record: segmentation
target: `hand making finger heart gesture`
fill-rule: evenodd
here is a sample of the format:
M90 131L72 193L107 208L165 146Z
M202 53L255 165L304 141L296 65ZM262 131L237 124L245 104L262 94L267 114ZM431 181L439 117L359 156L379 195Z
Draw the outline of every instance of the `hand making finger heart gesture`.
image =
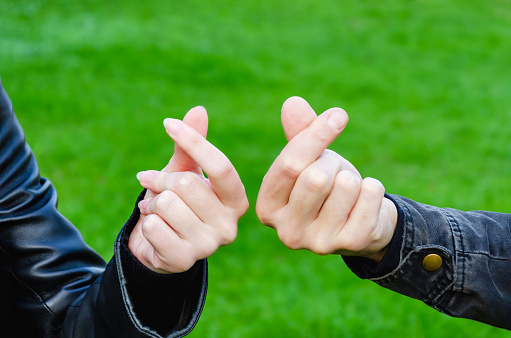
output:
M248 202L243 185L233 165L223 153L206 140L208 121L206 110L202 107L195 107L188 112L182 121L167 118L164 122L167 133L175 141L175 151L167 166L161 171L150 171L140 172L137 176L142 186L148 189L145 198L139 204L141 216L129 239L129 248L136 258L151 270L162 273L174 273L186 271L198 260L208 257L221 246L229 244L236 238L238 219L248 210Z
M380 182L372 178L363 179L353 165L341 156L327 148L343 131L348 122L348 116L341 108L332 108L317 116L306 101L298 97L292 97L285 102L282 108L282 124L288 143L274 162L263 179L257 200L256 213L263 224L275 228L281 241L291 249L307 249L319 254L339 254L363 256L379 261L382 257L393 235L397 220L397 212L393 203L384 196L384 187Z

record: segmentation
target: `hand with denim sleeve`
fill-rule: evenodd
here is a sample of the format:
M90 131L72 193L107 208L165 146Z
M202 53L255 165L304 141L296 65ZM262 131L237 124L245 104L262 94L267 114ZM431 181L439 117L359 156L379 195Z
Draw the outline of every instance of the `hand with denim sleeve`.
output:
M248 202L243 185L233 165L224 154L205 139L208 124L207 113L203 107L196 107L189 111L183 120L166 119L164 123L167 133L175 141L175 151L168 165L161 171L150 170L139 173L137 177L143 187L148 189L145 198L138 204L142 214L129 239L128 247L135 257L151 270L162 273L177 273L186 271L193 266L196 261L208 257L221 246L231 243L236 238L238 221L248 208Z
M321 255L337 254L367 257L375 261L381 260L396 228L397 212L395 205L384 196L385 189L380 182L372 178L363 178L352 164L341 156L327 148L343 131L348 121L348 116L341 108L331 108L318 116L304 99L297 97L291 97L283 104L281 117L284 130L288 143L274 162L263 179L257 200L256 213L262 223L275 229L281 241L290 249L307 249Z

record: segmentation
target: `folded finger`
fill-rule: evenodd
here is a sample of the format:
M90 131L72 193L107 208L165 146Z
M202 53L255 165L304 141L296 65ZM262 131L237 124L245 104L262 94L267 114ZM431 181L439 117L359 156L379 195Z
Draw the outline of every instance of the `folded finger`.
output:
M189 172L179 172L169 173L154 171L140 172L137 176L142 186L158 193L168 190L172 191L178 195L189 207L197 216L201 220L205 223L213 225L220 221L224 207L210 186L205 180L193 173ZM145 207L149 202L144 200L142 205L140 205L140 209L143 214L149 213Z
M290 216L300 219L303 224L310 224L316 219L323 204L330 193L337 173L341 170L341 164L338 158L328 153L323 153L316 161L306 168L298 178L289 198L289 202L286 206L287 211Z
M142 232L145 239L150 247L144 244L143 253L144 259L152 265L156 270L169 271L169 266L173 272L181 272L185 271L192 266L195 260L186 253L189 252L188 243L181 238L167 223L167 222L157 215L151 214L145 218L142 224Z
M146 214L155 214L165 221L172 230L182 238L192 238L202 231L206 226L182 199L174 192L169 190L165 190L152 199L147 201L143 201L142 210L143 208Z
M361 183L359 196L349 216L348 220L343 228L339 229L339 233L343 238L365 240L365 242L370 242L380 235L374 232L379 219L380 211L385 191L385 189L381 183L377 180L372 178L365 178ZM368 244L360 243L360 246L364 246Z
M331 192L325 201L317 219L317 222L328 228L328 233L338 233L342 228L346 222L358 198L360 192L361 180L357 175L350 171L344 169L337 173L335 179Z

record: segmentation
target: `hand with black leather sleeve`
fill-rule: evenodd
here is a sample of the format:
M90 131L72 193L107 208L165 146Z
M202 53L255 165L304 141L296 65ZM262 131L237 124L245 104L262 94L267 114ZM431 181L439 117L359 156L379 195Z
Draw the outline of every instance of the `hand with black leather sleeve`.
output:
M207 265L205 260L199 260L188 270L181 273L166 275L151 271L132 255L128 248L129 237L140 216L138 206L116 239L114 256L108 264L92 249L85 243L79 232L57 209L57 193L50 181L40 176L35 157L25 141L25 136L13 110L12 103L0 83L0 282L3 294L0 300L0 321L4 337L170 337L183 336L193 328L202 310L207 288Z

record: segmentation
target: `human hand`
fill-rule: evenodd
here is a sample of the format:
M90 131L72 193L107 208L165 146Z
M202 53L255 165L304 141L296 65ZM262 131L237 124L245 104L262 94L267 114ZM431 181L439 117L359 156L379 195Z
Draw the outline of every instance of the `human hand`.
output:
M231 243L236 237L238 219L248 210L248 202L243 185L234 167L225 155L205 139L208 124L206 110L200 106L189 111L183 120L166 119L164 123L167 132L175 143L175 152L168 164L161 172L151 171L140 172L137 176L142 186L148 189L144 200L139 203L141 216L129 238L128 247L135 257L151 270L162 273L176 273L188 270L198 260L208 257L221 246ZM207 174L208 178L204 178L203 171Z
M339 136L348 122L348 115L341 108L332 108L317 116L306 101L298 97L291 97L282 106L282 123L288 143L273 163L263 180L256 203L256 212L260 221L276 230L281 241L290 249L307 249L321 255L336 254L363 256L377 261L381 260L392 237L397 223L397 211L392 201L384 197L384 187L380 182L372 178L363 179L354 166L340 155L326 148Z

